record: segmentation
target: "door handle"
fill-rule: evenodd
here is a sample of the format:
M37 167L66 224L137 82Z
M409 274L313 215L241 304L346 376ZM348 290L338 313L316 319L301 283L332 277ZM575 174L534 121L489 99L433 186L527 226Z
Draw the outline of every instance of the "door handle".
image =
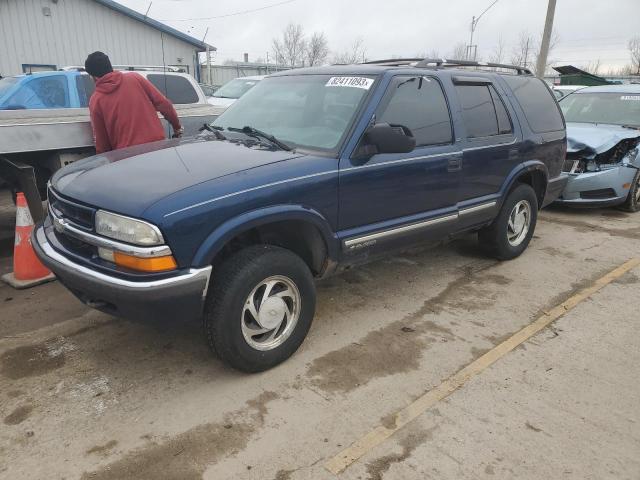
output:
M453 172L460 171L462 168L462 155L454 155L448 158L448 169L447 167L448 172Z

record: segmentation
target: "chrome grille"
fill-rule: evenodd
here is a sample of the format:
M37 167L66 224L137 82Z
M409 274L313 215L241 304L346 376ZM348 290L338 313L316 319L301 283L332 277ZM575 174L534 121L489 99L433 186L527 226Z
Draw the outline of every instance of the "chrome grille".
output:
M93 229L95 211L91 208L72 202L61 197L50 187L48 189L48 199L50 208L54 210L58 216L67 219L77 225L86 229Z

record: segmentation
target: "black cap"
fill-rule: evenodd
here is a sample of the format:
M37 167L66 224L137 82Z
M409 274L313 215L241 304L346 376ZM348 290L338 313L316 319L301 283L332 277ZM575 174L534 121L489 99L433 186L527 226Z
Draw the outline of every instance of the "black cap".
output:
M113 70L109 57L105 53L97 51L90 54L87 58L85 62L85 68L86 72L95 77L101 77L107 74L112 72Z

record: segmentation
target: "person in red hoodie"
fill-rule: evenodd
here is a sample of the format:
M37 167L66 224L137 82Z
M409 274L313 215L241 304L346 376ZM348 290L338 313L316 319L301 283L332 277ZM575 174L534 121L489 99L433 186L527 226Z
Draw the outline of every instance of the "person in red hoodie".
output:
M174 131L174 137L180 137L183 132L177 113L171 102L154 86L146 79L137 73L114 71L108 56L102 52L97 51L89 55L85 62L85 71L92 76L96 84L96 89L90 99L89 107L97 154L136 145L166 139L163 126L156 112L160 112L171 125Z

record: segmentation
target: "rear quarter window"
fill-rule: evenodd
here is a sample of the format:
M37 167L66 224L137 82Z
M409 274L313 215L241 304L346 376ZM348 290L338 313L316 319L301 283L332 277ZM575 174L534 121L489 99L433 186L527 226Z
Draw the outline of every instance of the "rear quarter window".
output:
M553 95L543 82L543 81L535 77L515 76L509 76L505 75L503 78L509 86L523 110L528 123L532 130L536 133L541 133L565 129L562 117L556 101Z
M186 78L177 75L151 74L145 77L174 104L190 104L199 102L199 97L191 82Z
M88 107L90 98L95 90L95 84L89 75L81 74L76 77L76 83L80 105L80 107Z

